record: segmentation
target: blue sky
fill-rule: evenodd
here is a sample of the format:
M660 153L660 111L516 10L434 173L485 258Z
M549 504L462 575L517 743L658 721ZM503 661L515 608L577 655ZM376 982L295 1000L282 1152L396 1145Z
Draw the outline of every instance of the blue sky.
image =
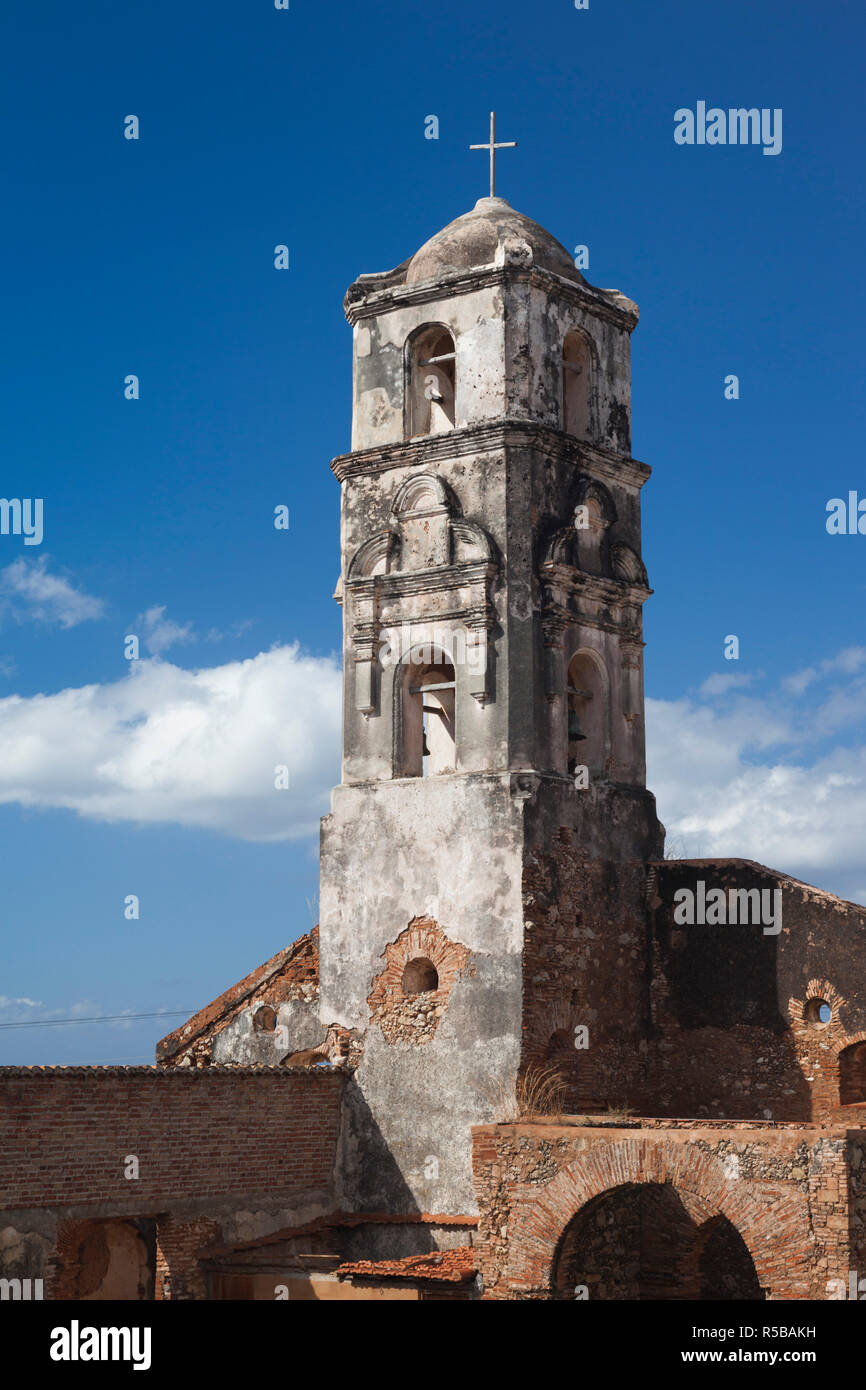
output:
M197 1008L309 927L317 885L317 822L338 773L338 487L327 464L349 447L351 356L341 297L359 272L391 268L486 192L486 157L468 151L497 109L499 138L520 143L499 158L499 192L570 246L589 245L591 282L624 290L643 310L633 341L633 449L655 472L644 493L645 557L655 594L645 610L650 780L672 839L687 853L742 853L866 903L866 646L862 621L866 536L827 536L826 501L866 487L862 450L864 14L857 4L595 0L582 12L570 0L290 3L155 0L146 6L8 2L3 21L5 360L0 385L4 439L3 496L44 498L43 544L0 535L0 839L3 868L0 1022L38 1025L0 1031L2 1063L143 1061L178 1019L45 1027L38 1020ZM673 112L698 103L783 109L783 150L676 145ZM290 765L292 790L277 794L265 775L277 760ZM132 670L122 651L126 633L140 635L143 660ZM273 247L290 246L291 270L274 270ZM723 659L725 635L740 637L740 660ZM139 115L140 140L122 138L126 115ZM276 505L290 507L290 530L273 530ZM123 399L127 374L140 376L140 400ZM724 400L727 374L739 375L740 400ZM140 896L140 919L124 919L126 895ZM424 140L427 115L439 116L440 139Z

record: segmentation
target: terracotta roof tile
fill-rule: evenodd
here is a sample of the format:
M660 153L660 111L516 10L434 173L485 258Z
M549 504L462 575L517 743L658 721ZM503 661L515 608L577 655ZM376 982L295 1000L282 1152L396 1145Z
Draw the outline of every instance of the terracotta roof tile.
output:
M340 1265L336 1270L336 1274L341 1277L354 1275L369 1279L386 1279L419 1280L437 1282L462 1283L474 1278L477 1271L477 1263L474 1249L470 1245L452 1249L406 1257L396 1260L351 1262Z

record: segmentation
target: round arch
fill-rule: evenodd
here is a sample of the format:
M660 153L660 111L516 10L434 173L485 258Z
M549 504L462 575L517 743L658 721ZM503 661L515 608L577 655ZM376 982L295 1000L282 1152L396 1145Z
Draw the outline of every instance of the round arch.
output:
M598 353L592 337L584 328L575 326L564 335L561 352L560 428L579 439L590 440L596 438L598 417L597 387L598 377Z
M417 326L406 338L403 351L404 375L404 438L408 439L440 433L453 428L455 423L457 381L456 370L456 338L453 328L441 322L431 321Z
M623 1183L591 1199L577 1212L561 1236L554 1261L553 1294L558 1299L665 1301L761 1300L767 1296L759 1284L756 1268L741 1234L729 1219L693 1195L667 1183Z
M610 700L610 678L604 658L592 647L583 646L576 649L568 659L566 670L566 716L569 724L568 741L568 772L572 772L577 765L586 764L592 778L602 777L611 757L612 743ZM575 717L582 737L574 743L569 732Z
M673 1188L686 1209L699 1224L720 1214L737 1230L751 1258L759 1284L772 1298L801 1299L810 1298L810 1263L813 1252L808 1237L809 1215L803 1195L794 1190L763 1199L748 1182L728 1179L719 1160L692 1144L665 1140L656 1141L645 1137L594 1144L581 1158L565 1168L544 1188L529 1187L515 1191L507 1273L508 1285L538 1298L554 1296L557 1258L563 1235L576 1216L594 1199L625 1185L654 1184Z
M447 640L415 642L390 669L393 737L392 765L394 777L420 776L456 769L456 688L454 659ZM420 695L419 689L429 686L430 696Z

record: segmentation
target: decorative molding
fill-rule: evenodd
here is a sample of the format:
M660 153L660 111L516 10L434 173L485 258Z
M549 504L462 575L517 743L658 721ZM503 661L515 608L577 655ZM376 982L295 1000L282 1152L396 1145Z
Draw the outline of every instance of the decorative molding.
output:
M347 586L351 586L355 581L376 575L378 565L384 566L384 572L388 571L394 553L399 551L399 535L390 528L379 533L367 541L357 550L348 567L347 576Z
M451 513L455 505L446 485L437 474L430 472L412 475L399 487L392 504L392 514L397 517L416 514L421 515L428 515L444 510Z
M584 282L572 281L536 264L529 266L512 263L473 268L408 286L396 277L408 267L407 262L395 271L360 276L347 290L343 305L346 318L353 327L361 320L402 308L455 298L481 290L515 284L528 284L558 296L562 300L616 326L630 334L639 321L639 307L618 290L596 288Z
M429 467L468 456L501 451L511 448L534 448L559 462L565 462L594 477L639 490L651 475L651 467L632 457L597 444L590 444L553 427L524 419L510 418L484 423L412 440L404 440L339 455L331 461L331 468L340 483L359 476L370 476L395 468L411 468L423 464Z
M647 573L643 562L637 553L628 545L619 541L613 541L610 546L610 552L611 564L615 577L629 584L636 585L644 589L649 589Z
M584 505L591 501L595 501L599 506L604 524L608 526L615 524L618 518L617 510L611 494L609 490L604 483L588 474L584 474L579 478L575 493L575 506Z
M411 476L399 487L392 506L393 526L366 540L349 562L344 592L355 665L355 709L368 715L378 711L380 695L378 672L381 632L407 624L439 626L450 620L462 624L478 643L486 643L496 618L488 589L498 567L493 558L491 541L481 526L460 516L459 502L441 478L430 472ZM482 706L489 698L488 663L473 678L471 694ZM423 602L427 596L435 596L436 605Z

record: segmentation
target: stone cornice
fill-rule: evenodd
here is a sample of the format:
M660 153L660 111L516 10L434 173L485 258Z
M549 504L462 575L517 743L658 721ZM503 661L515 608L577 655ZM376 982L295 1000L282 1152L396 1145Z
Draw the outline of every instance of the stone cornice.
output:
M543 580L563 589L569 594L619 606L627 605L642 606L653 593L652 589L639 583L592 574L567 565L547 562L540 567Z
M397 571L347 580L345 586L345 592L356 596L379 594L385 598L397 598L416 594L437 593L483 583L497 573L496 563L484 560L467 562L427 568L420 570Z
M507 284L528 283L559 294L562 298L631 333L637 324L639 316L638 306L617 290L606 291L568 279L537 265L528 267L498 266L492 264L412 285L388 283L395 272L361 278L349 288L344 299L344 310L347 320L353 326L362 319L403 307L456 297L491 287L503 287Z
M558 604L551 604L542 611L542 624L550 627L552 638L577 625L583 628L590 628L616 635L632 650L644 649L645 644L637 630L623 621L616 621L602 616L597 612L591 612L584 610L571 610ZM547 645L559 645L554 639Z
M378 474L392 468L433 465L469 455L513 448L534 448L586 470L594 476L640 489L651 474L651 468L642 462L613 450L579 441L562 431L533 421L512 418L498 420L448 432L347 453L332 459L330 467L340 482L355 477Z

